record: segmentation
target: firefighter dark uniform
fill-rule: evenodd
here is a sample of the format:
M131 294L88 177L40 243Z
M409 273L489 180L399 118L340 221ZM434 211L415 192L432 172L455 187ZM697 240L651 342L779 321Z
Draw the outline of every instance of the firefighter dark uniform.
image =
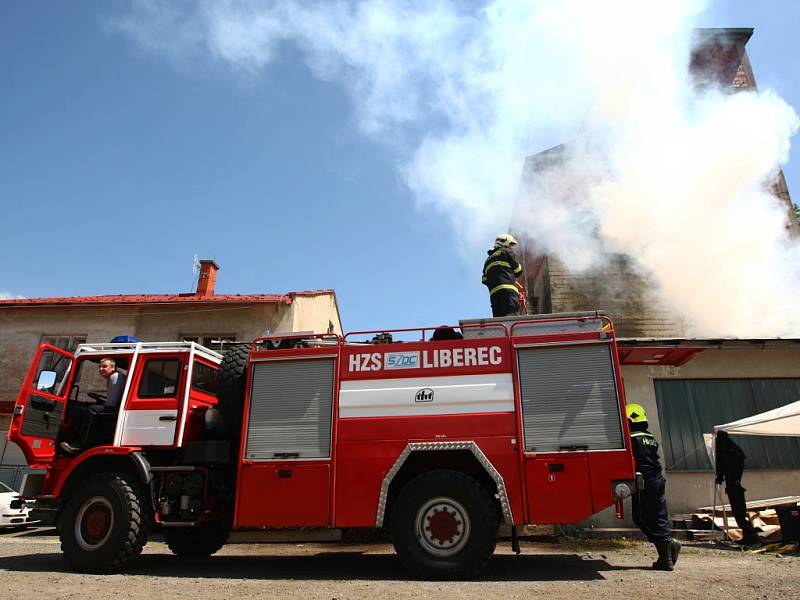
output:
M717 433L715 446L716 472L716 483L720 484L724 481L726 485L725 491L729 499L732 513L743 534L742 545L753 545L762 543L754 527L747 517L745 494L746 489L742 486L741 481L746 456L743 450L731 440L727 432L721 431Z
M483 267L482 283L488 287L489 291L493 317L502 317L519 313L519 289L515 282L522 274L522 269L513 254L512 250L517 244L516 240L510 234L500 234L495 241L495 247L489 251Z
M636 464L636 470L643 474L645 488L632 495L632 515L634 522L646 536L648 540L656 546L659 559L652 565L655 569L672 571L680 550L680 544L672 538L672 532L669 520L665 492L665 482L658 454L659 445L657 440L649 431L644 409L639 404L629 404L626 409L631 433L632 448Z

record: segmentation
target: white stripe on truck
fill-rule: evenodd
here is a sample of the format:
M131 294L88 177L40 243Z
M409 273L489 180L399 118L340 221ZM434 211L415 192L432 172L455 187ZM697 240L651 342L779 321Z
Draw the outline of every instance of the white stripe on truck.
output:
M512 375L500 374L453 376L347 381L341 383L339 402L339 417L343 418L462 414L504 412L514 412Z

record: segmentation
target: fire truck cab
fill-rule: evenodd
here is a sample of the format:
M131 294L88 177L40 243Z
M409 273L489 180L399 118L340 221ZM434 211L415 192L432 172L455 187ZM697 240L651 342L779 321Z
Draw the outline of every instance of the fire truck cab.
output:
M33 507L36 517L57 525L67 563L80 571L107 572L121 569L140 552L149 532L158 527L177 556L200 557L214 554L233 533L295 528L304 531L386 527L402 562L417 576L440 579L475 575L492 556L501 524L514 535L522 524L575 523L628 497L636 487L614 331L610 320L598 312L465 321L455 327L335 334L295 334L258 339L217 353L192 343L83 344L73 355L45 343L40 347L17 400L9 438L22 447L29 465L45 472L26 477L21 494ZM58 448L78 404L103 392L96 364L110 356L127 379L119 412L99 418L79 456L66 455Z

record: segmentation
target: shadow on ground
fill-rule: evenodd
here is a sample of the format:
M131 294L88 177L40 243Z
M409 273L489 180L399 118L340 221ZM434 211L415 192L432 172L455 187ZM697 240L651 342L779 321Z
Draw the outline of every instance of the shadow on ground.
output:
M157 554L145 554L138 558L123 574L130 576L275 580L409 580L409 575L395 554L368 554L344 551L340 552L324 552L303 556L240 556L223 555L201 560L188 560ZM606 561L582 558L574 554L516 555L495 555L477 578L481 581L587 581L605 579L603 572L636 569L640 567L622 567L609 565ZM39 553L0 558L0 569L9 572L70 572L60 553Z

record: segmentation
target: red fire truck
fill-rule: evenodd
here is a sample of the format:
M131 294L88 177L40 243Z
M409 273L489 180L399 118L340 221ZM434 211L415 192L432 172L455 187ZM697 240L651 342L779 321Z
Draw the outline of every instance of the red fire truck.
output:
M217 353L196 344L136 342L80 345L74 355L44 343L39 349L17 401L8 437L23 449L29 465L44 472L27 475L21 493L39 519L57 526L67 564L82 572L118 571L140 553L149 533L158 529L175 555L194 558L212 555L234 534L293 529L301 535L352 528L387 528L401 561L416 576L441 579L475 575L492 556L500 528L510 533L517 551L516 528L522 524L575 523L630 496L636 485L613 325L602 313L462 321L458 327L335 334L301 334L264 338ZM77 406L91 398L102 402L105 383L97 374L99 360L111 356L126 377L120 412L96 415L80 455L65 455L58 446Z

